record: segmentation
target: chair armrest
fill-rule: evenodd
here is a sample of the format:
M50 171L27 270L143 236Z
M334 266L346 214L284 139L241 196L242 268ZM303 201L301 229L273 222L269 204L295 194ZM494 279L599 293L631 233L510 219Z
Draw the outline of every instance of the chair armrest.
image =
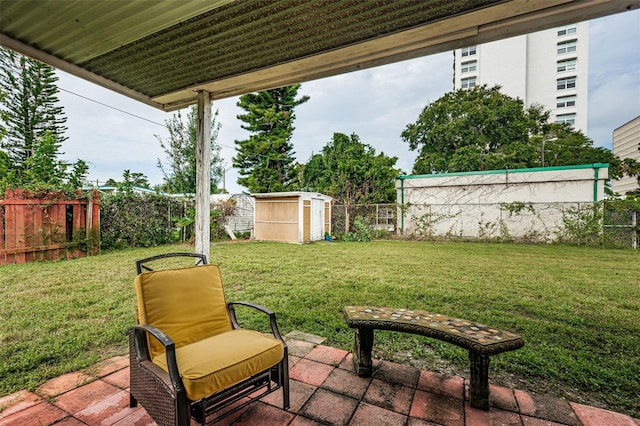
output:
M149 356L146 338L146 334L150 334L160 342L165 348L165 353L167 360L168 373L173 386L176 392L184 390L183 385L177 364L175 349L175 344L169 336L159 329L153 326L146 324L138 324L131 328L134 332L138 348L136 349L138 358L143 358L149 360ZM145 356L141 356L142 354L140 348L144 348Z
M171 338L159 329L153 326L146 324L139 324L132 327L132 329L136 330L140 330L146 333L150 334L154 337L168 350L168 346L173 346L173 350L175 354L175 345Z
M283 343L286 348L286 344L280 333L277 324L276 317L275 313L269 309L263 306L249 302L240 301L236 302L231 302L227 303L227 306L234 329L241 328L240 324L238 323L235 311L235 305L246 306L262 312L269 316L270 324L272 330L272 334Z

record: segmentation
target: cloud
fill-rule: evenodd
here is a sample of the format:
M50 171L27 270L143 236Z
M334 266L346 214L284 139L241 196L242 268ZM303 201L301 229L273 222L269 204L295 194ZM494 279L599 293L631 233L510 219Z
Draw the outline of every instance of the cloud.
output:
M640 9L590 21L589 26L589 64L588 135L596 146L603 146L611 149L613 130L640 115L640 42Z

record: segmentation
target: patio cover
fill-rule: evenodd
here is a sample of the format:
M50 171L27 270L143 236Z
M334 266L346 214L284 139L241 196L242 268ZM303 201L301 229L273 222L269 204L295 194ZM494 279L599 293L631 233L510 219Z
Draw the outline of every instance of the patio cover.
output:
M211 100L317 79L600 17L640 7L640 0L319 0L313 1L291 0L180 0L88 1L82 0L0 0L0 44L67 72L166 111L176 110L198 102L200 114L198 157L200 164L209 164L208 128ZM204 201L209 192L208 167L198 167L196 249L208 255L208 204Z

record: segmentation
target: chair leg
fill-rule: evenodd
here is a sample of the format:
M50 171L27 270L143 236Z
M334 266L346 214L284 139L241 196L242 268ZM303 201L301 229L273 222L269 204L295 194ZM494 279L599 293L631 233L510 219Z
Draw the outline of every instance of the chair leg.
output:
M206 401L201 400L191 405L191 416L195 419L198 424L205 424L205 405Z
M283 409L286 410L290 407L290 399L289 376L288 353L288 348L285 348L284 357L282 361L282 378L283 400Z
M129 403L129 407L132 408L136 407L137 405L137 399L130 393Z

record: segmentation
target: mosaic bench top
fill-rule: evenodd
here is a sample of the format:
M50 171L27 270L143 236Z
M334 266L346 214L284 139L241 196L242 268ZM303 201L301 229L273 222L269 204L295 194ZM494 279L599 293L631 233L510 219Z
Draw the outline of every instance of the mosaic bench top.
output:
M399 331L422 335L445 341L467 349L487 355L491 355L520 348L525 345L520 335L475 322L449 316L417 310L400 309L384 307L352 306L345 306L343 311L347 325L351 328L366 328Z

